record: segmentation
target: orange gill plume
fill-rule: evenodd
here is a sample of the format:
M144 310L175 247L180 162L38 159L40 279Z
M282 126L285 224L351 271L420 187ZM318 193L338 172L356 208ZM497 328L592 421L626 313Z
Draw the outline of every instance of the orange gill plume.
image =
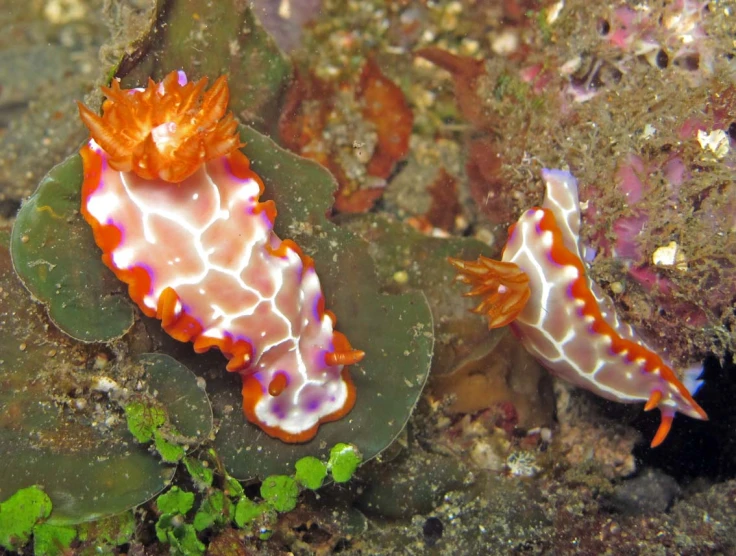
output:
M237 123L230 111L226 115L229 99L229 91L225 75L218 78L209 90L204 91L208 82L206 77L194 82L187 82L183 72L174 71L168 74L160 84L149 79L146 89L122 90L118 79L113 81L111 87L101 88L106 98L103 104L103 115L99 116L78 102L80 116L95 142L101 146L109 156L109 165L120 172L132 171L143 179L159 179L173 183L179 183L191 175L205 162L226 155L242 146L237 130Z
M489 323L489 328L498 328L507 325L514 320L524 308L530 296L529 278L526 273L513 263L497 261L480 255L475 262L449 258L449 262L458 270L457 280L472 286L471 290L463 294L466 297L482 296L482 300L473 312L487 315Z

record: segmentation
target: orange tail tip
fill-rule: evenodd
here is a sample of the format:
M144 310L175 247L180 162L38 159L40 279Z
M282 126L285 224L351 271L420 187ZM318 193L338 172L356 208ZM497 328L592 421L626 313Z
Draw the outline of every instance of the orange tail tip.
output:
M662 412L660 425L652 441L650 446L654 448L660 445L664 441L672 427L672 423L674 418L674 414Z
M525 306L530 296L529 277L516 264L494 260L480 255L476 262L449 258L447 259L458 271L457 280L472 286L471 290L463 295L467 297L482 296L482 302L472 311L480 314L485 314L489 321L489 328L497 328L507 325L516 319Z

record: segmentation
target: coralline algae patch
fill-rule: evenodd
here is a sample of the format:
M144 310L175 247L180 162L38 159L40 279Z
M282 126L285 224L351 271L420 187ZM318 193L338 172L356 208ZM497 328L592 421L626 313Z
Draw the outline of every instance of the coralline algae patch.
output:
M587 186L585 213L587 243L599 251L592 260L592 270L616 288L622 302L634 318L641 314L642 325L667 337L676 337L685 329L693 342L670 345L672 356L684 360L694 352L699 355L709 351L719 354L734 347L734 337L727 329L733 321L733 292L736 287L736 244L734 240L736 199L731 177L736 161L728 132L736 118L736 95L733 86L720 86L702 100L705 111L692 110L688 117L678 116L676 128L670 128L658 122L644 125L637 149L616 159L612 187L594 181ZM702 139L716 135L727 138L717 144ZM697 291L707 291L705 296L692 295Z
M646 160L634 154L621 160L614 178L619 197L624 199L625 207L619 215L613 215L603 222L596 222L596 214L605 213L600 208L610 197L592 185L586 205L586 214L593 225L588 233L590 244L598 247L594 264L611 276L617 290L631 304L642 304L635 298L642 293L655 300L654 306L694 332L725 316L731 302L730 292L736 284L736 262L729 254L736 245L732 245L731 235L734 203L732 186L726 184L713 190L697 190L693 183L701 179L684 164L682 152L675 152L662 157ZM705 289L710 293L703 297L693 296L692 291ZM608 259L617 263L615 268L604 261Z
M337 83L335 74L324 79L310 73L297 73L286 95L285 105L279 121L279 132L284 145L294 152L318 162L331 171L339 185L333 208L337 212L357 213L369 211L384 192L387 182L397 163L407 155L413 122L413 114L401 89L383 73L375 60L368 58L359 72Z

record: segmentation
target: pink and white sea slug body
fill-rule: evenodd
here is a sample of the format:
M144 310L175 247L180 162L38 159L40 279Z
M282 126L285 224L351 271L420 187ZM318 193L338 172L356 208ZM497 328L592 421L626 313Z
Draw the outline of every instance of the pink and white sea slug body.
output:
M359 361L364 353L351 348L345 336L334 330L335 316L325 310L323 293L312 261L291 240L280 240L272 230L276 212L273 202L259 202L264 187L243 153L233 118L226 112L229 93L223 77L202 97L206 80L188 84L183 72L173 72L160 83L150 82L147 89L121 90L117 83L104 91L107 97L102 118L80 105L81 114L93 137L81 151L85 175L82 194L82 213L92 228L106 265L129 286L130 295L146 315L161 318L163 328L179 341L192 341L198 353L217 346L229 360L227 369L243 376L243 413L267 433L290 443L311 440L321 423L342 417L354 406L355 389L345 366Z
M669 364L646 344L630 326L619 319L612 300L588 276L581 255L578 236L581 222L576 180L570 173L557 170L542 170L546 191L543 206L527 210L511 228L501 261L481 257L475 262L450 259L459 272L458 279L473 286L468 296L479 295L485 297L475 311L487 315L492 328L508 324L524 346L536 359L555 375L610 400L626 403L645 402L645 411L658 407L662 414L661 424L652 442L653 447L659 445L669 432L675 413L680 412L697 419L707 419L706 413L694 400L687 387L680 382Z

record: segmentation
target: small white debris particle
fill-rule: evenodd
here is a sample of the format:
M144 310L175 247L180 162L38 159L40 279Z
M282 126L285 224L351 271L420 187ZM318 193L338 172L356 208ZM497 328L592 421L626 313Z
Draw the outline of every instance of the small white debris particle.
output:
M98 352L95 356L93 367L96 370L101 370L107 367L109 363L109 358L107 354L103 352Z
M409 274L405 271L401 270L394 273L393 278L395 282L402 285L407 283L409 279Z
M561 12L564 6L564 0L561 0L550 6L548 10L546 19L547 23L551 25L558 19Z
M281 18L286 19L290 19L291 15L291 4L290 0L282 0L279 5L278 10L278 14Z
M679 245L674 241L670 241L667 245L657 248L652 255L652 263L659 266L674 266L679 270L687 270L687 263L684 255L679 248Z
M536 464L536 457L532 452L524 451L517 451L510 454L506 461L506 465L511 475L519 477L532 477L538 473L540 469Z
M709 150L714 153L717 158L723 158L729 151L729 138L724 130L714 130L710 132L699 130L697 135L697 139L700 145L703 150Z
M643 130L642 134L642 138L644 139L648 139L652 137L656 134L657 131L655 127L650 124L646 124Z
M622 283L617 281L610 284L610 288L612 292L612 293L617 294L623 293L624 289L624 287Z
M107 393L111 391L119 389L117 382L110 378L106 377L97 377L93 379L91 389L100 392Z
M512 30L508 29L491 39L491 48L493 52L499 55L507 55L517 51L519 44L519 38L517 33Z

